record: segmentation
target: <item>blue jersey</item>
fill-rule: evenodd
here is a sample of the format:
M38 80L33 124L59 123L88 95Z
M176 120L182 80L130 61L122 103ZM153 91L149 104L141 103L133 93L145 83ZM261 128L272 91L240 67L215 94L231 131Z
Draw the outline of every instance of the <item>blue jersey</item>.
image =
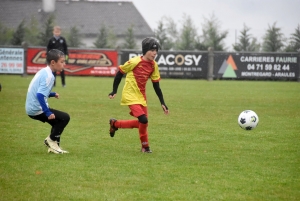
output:
M30 83L27 94L25 107L27 115L35 116L40 114L44 112L43 111L37 97L37 93L43 94L44 96L45 102L48 108L49 108L48 100L47 100L53 87L55 78L52 71L49 66L46 67L38 71L33 78Z

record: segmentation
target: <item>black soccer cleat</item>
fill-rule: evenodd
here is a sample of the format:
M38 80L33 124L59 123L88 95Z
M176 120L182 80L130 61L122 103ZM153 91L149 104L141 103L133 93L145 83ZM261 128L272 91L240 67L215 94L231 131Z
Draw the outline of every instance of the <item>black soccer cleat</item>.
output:
M109 130L111 138L112 137L114 137L116 129L117 130L119 129L114 126L114 125L117 120L112 118L112 119L109 120L110 128Z
M141 152L146 153L152 153L152 150L151 152L150 147L143 148L142 146L141 151Z

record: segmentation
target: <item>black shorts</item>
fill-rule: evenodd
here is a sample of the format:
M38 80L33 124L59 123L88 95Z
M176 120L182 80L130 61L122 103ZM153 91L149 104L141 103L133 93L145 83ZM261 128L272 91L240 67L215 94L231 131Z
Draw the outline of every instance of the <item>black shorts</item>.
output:
M38 120L44 123L46 122L52 125L56 123L55 122L63 121L68 120L68 122L70 118L69 114L66 113L61 111L50 108L48 109L55 115L55 119L53 119L49 120L45 113L40 114L35 116L28 115L29 117L33 119Z

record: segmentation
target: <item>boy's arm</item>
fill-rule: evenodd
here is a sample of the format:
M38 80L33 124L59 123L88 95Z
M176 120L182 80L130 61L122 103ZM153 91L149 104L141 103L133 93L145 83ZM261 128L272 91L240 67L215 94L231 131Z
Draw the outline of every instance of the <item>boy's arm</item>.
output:
M39 102L41 106L43 111L46 115L48 118L52 113L47 106L45 101L44 98L46 96L42 95L44 94L38 93L36 95Z
M153 87L159 99L163 109L166 115L167 113L168 115L169 110L168 112L168 108L165 103L164 100L162 92L160 88L159 82L153 82Z
M59 99L59 94L55 92L50 92L49 96L47 97L51 98L49 97L54 97L58 99Z
M49 99L51 97L55 97L56 96L56 92L50 92L49 97L48 95Z
M109 92L109 97L112 98L114 97L117 92L118 88L119 85L123 76L123 73L120 71L118 71L114 79L113 86L113 90L110 94Z

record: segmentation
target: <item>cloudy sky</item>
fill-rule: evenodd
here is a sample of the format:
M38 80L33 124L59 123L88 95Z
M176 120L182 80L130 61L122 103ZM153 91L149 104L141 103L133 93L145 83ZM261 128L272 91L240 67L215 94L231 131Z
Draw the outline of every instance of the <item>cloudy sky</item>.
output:
M281 28L285 37L290 37L290 34L295 32L295 30L300 22L300 0L152 0L148 1L142 0L131 0L152 29L156 29L159 21L164 16L173 18L175 22L179 22L179 27L182 27L181 21L182 21L184 15L190 16L195 26L199 32L198 34L201 35L201 28L205 18L210 18L210 16L214 14L221 24L220 30L229 32L226 41L226 47L230 50L232 50L232 45L238 37L240 32L243 28L243 24L246 24L251 29L249 33L253 36L257 38L259 42L262 42L262 38L269 26L272 26L275 22L277 27Z

